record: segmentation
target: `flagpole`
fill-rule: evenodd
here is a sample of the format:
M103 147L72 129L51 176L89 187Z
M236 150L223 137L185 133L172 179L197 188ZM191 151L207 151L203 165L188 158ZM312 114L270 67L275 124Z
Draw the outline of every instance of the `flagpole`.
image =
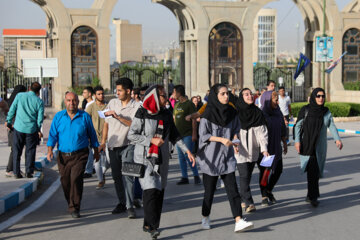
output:
M326 8L326 0L323 0L323 37L324 37L328 36L326 34L326 29L325 31L326 25L326 12L325 14ZM325 91L325 60L322 64L322 87ZM327 44L326 42L325 44ZM326 58L327 60L327 57Z

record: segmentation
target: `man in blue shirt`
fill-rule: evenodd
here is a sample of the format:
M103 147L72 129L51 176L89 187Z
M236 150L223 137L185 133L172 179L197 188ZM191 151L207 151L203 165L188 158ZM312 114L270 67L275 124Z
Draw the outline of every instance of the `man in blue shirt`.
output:
M99 145L94 127L90 115L82 110L78 110L79 99L77 95L71 92L70 92L65 95L65 100L66 110L61 111L56 114L52 122L49 134L49 138L47 143L48 149L47 159L51 161L53 157L53 149L58 142L59 157L58 162L58 167L61 178L61 182L65 197L68 203L68 209L73 218L80 218L80 205L82 197L83 187L83 176L89 153L89 138L90 140L90 145L94 150L94 157L98 162L99 158L98 149Z
M31 91L24 93L19 93L16 97L9 110L6 122L7 127L11 129L12 128L11 123L16 114L14 126L14 131L12 147L13 147L13 169L15 178L22 178L20 171L20 161L23 148L26 146L25 160L26 166L26 177L32 178L35 166L36 147L42 135L40 131L44 117L44 110L43 101L38 97L42 86L37 82L31 83Z

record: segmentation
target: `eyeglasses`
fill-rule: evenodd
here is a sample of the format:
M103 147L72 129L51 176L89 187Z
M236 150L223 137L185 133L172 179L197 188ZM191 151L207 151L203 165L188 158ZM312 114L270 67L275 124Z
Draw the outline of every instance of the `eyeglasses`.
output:
M325 96L326 95L316 95L316 98L323 98L324 100Z
M162 97L166 99L166 95L160 95L158 96Z

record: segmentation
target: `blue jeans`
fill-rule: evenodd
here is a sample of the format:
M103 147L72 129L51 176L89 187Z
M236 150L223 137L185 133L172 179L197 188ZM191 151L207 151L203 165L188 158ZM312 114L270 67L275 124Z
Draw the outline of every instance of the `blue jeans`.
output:
M187 154L184 154L181 149L177 146L176 145L177 149L178 155L181 171L183 179L184 178L188 178L187 169L187 163L188 163L192 171L194 176L199 176L197 168L197 166L192 167L192 164L187 156ZM192 141L192 136L187 136L182 138L187 148L192 152L194 145L194 144Z
M92 149L89 146L89 152L88 159L85 169L85 173L91 174L93 173L94 165L94 157Z

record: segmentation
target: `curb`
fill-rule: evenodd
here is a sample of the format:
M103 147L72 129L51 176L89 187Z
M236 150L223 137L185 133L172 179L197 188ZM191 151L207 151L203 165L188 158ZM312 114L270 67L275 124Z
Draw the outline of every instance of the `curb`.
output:
M36 172L33 178L28 180L30 180L30 181L24 184L17 189L11 193L1 198L0 199L0 215L16 207L26 200L28 198L35 192L42 181L44 176L42 172ZM50 163L45 157L40 158L42 159L36 160L35 165L36 168L41 170L43 168ZM56 160L57 156L58 150L54 150L54 157Z
M339 132L347 134L355 134L360 135L360 131L351 130L341 129L337 129L338 131ZM289 124L289 127L293 127L295 125L293 124Z
M30 182L26 183L25 184L21 186L13 192L1 198L0 199L0 214L2 214L16 207L26 199L30 197L32 193L36 191L38 186L40 182L40 178L42 177L42 173L40 172L36 172Z

